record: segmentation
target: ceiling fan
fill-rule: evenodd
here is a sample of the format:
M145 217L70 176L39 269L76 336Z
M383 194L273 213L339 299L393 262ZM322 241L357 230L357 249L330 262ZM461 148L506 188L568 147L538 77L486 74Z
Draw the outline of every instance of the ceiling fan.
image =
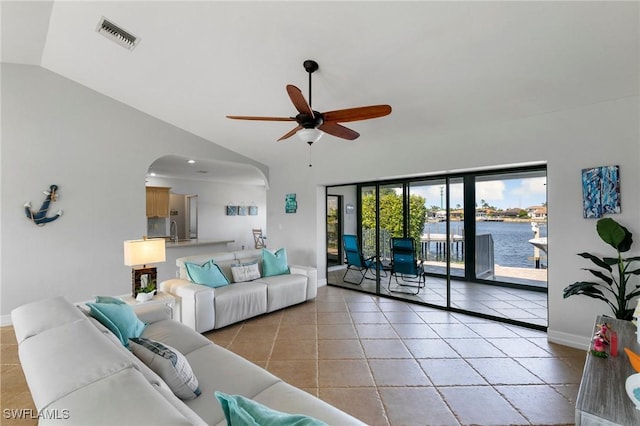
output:
M359 107L330 111L322 113L312 109L311 102L311 90L312 74L320 67L315 60L305 60L303 66L309 76L309 102L306 101L300 89L293 85L287 85L286 90L292 102L298 113L295 117L264 117L228 115L227 118L245 120L276 121L297 121L297 126L279 138L278 141L286 139L297 133L299 137L310 145L318 141L324 132L343 139L354 140L359 137L359 133L338 123L365 120L385 116L391 113L392 108L388 105L376 105Z

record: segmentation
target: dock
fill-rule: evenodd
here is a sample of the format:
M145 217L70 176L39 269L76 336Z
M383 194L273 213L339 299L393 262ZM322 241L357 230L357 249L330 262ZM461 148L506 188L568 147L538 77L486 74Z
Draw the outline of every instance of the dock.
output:
M431 243L435 244L435 252L439 255L444 254L447 243L451 244L452 252L460 255L464 255L464 235L455 234L427 233L422 235L420 239L421 247L421 252L423 255L431 252ZM424 255L423 258L427 258Z

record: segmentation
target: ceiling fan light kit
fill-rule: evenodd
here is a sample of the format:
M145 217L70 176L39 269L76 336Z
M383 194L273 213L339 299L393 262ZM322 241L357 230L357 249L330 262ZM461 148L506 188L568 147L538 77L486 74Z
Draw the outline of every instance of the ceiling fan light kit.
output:
M391 113L392 108L388 105L374 105L337 110L321 113L312 109L312 74L319 69L318 63L311 59L303 61L303 66L309 77L309 101L305 100L304 96L299 88L293 85L287 85L286 90L292 102L298 113L295 117L265 117L228 115L227 118L245 120L272 121L295 121L297 126L279 138L278 141L287 139L295 134L303 141L310 145L318 141L324 133L348 140L355 140L360 134L338 123L364 120L386 116Z
M320 140L324 133L316 128L303 128L297 132L297 135L301 141L310 144L312 144Z

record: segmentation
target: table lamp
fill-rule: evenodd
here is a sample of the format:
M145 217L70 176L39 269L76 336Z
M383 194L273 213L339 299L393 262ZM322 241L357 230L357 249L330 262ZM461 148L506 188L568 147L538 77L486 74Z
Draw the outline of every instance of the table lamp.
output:
M140 240L132 240L124 241L124 264L132 267L132 295L135 299L144 282L145 286L157 281L157 270L155 266L147 266L148 264L160 262L164 262L166 258L165 251L165 240L160 238L154 239L147 239L146 237Z

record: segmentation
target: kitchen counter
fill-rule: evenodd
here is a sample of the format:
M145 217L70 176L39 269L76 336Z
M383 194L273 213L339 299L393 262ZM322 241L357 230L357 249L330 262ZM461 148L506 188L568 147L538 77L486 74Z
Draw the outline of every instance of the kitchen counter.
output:
M168 249L173 248L194 247L212 245L217 245L233 243L236 241L234 240L220 240L198 239L191 239L187 240L180 240L177 242L170 241L166 241L166 248Z

